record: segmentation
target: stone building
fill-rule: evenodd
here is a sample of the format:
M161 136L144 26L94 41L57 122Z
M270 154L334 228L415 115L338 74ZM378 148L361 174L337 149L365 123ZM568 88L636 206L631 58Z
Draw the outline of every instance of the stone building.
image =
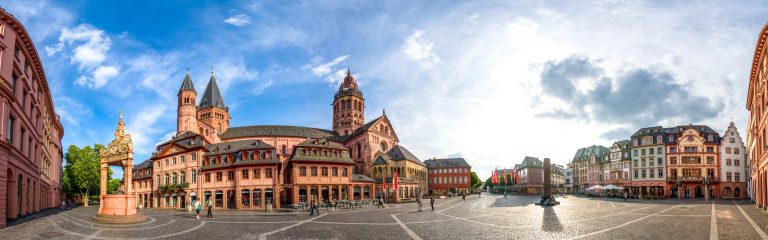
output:
M398 192L412 192L417 186L426 189L426 167L401 145L386 113L366 123L364 119L365 100L352 74L349 70L332 101L332 130L305 127L276 125L230 126L229 108L225 102L212 70L208 84L199 100L191 76L187 72L178 91L177 132L175 137L158 145L150 161L151 169L134 174L151 174L148 184L152 186L149 192L139 191L137 198L143 206L175 208L183 208L195 200L201 200L218 208L247 209L262 209L306 202L310 197L323 201L339 201L357 199L370 199L377 195L376 189L381 187L371 177L374 157L386 155L396 162L403 159L409 160L410 164L398 167L399 174L405 178ZM145 185L134 180L134 184ZM144 169L141 164L136 170Z
M629 189L632 195L653 196L664 196L664 187L666 186L665 171L666 162L665 157L665 129L659 126L642 128L631 136L632 146L631 167L632 171L630 174L632 183Z
M747 148L749 151L749 156L751 172L751 190L757 207L761 208L768 211L768 123L768 118L765 117L768 103L766 100L766 94L768 94L768 86L765 81L768 80L768 66L766 42L768 39L768 22L759 32L756 46L751 67L746 103L746 108L750 113L747 125Z
M631 141L627 140L621 140L613 143L610 149L608 162L604 168L604 184L612 184L616 186L623 187L629 186L631 183L630 173L631 169L630 165L631 159Z
M379 152L376 156L373 165L373 172L372 176L377 184L377 192L383 193L381 197L385 197L389 201L393 202L410 201L415 200L421 190L423 196L428 188L427 181L428 172L427 166L408 150L398 144L386 152ZM396 195L393 186L394 172L397 172L398 178L399 190ZM387 191L383 190L386 185Z
M462 158L453 158L437 159L435 158L424 161L424 163L428 170L428 184L429 194L445 195L449 192L456 193L467 193L472 189L471 180L471 166Z
M0 187L0 215L6 216L0 223L0 228L5 227L8 220L14 220L50 208L60 207L62 196L60 187L63 152L61 142L64 130L59 118L55 111L46 75L32 39L20 21L0 7L0 94L1 98L0 107L0 138Z
M604 172L603 168L604 163L608 162L608 156L609 150L607 147L596 145L593 146L582 148L577 151L571 162L573 172L574 188L574 192L584 193L587 188L596 185L603 184L603 177Z
M732 121L722 136L720 147L720 190L722 198L736 198L743 199L748 197L746 180L748 175L746 170L749 163L747 159L747 154L745 145L734 123Z
M721 196L720 191L715 191L720 187L719 183L720 177L720 137L718 133L709 127L704 125L685 125L666 129L666 144L667 152L666 166L668 174L667 183L667 189L664 195L674 198L684 198L705 197L707 190L710 198L716 198Z

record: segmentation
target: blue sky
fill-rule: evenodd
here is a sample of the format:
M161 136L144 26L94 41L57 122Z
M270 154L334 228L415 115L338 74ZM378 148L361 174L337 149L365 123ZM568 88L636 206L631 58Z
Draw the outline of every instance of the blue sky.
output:
M609 145L615 140L627 139L637 128L654 125L707 124L720 132L733 120L743 134L748 114L744 107L748 75L757 34L768 18L768 5L764 2L680 2L608 1L580 2L518 1L231 1L1 1L0 5L21 20L31 34L42 59L53 94L55 107L65 128L63 146L110 142L119 111L123 111L129 133L134 135L136 163L147 159L156 144L175 131L176 94L187 67L199 92L206 87L212 65L235 125L278 124L330 128L332 97L348 66L355 74L366 97L366 120L375 119L385 108L403 145L423 159L462 154L484 179L494 167L511 167L526 156L549 157L556 163L565 164L578 148L596 144Z

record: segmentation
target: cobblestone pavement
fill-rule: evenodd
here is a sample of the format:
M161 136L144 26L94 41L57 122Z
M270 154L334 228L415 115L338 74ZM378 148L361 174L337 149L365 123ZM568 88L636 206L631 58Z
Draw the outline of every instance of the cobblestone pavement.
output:
M596 199L573 196L559 199L562 204L555 207L542 207L531 204L539 197L484 195L480 197L473 195L463 201L458 197L436 200L434 212L427 203L423 212L416 211L416 203L393 205L383 209L371 208L325 212L320 216L309 216L305 213L266 214L257 212L214 212L214 218L202 218L198 220L186 212L167 210L143 209L141 213L151 218L149 222L131 225L104 225L91 222L90 218L98 207L81 208L50 213L45 216L14 225L0 231L0 239L114 239L761 239L768 240L768 214L758 209L748 201L719 200L707 202L700 200L660 200L656 201L636 200L625 202L619 199Z

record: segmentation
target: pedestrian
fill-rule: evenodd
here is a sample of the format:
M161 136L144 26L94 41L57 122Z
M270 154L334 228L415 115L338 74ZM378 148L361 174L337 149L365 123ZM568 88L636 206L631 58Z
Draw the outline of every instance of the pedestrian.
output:
M384 208L383 201L384 201L382 197L380 196L379 195L377 208L381 207Z
M420 190L417 197L417 199L418 211L422 211L422 198Z
M309 205L310 209L309 209L310 211L310 215L308 216L313 216L314 213L315 203L314 197L311 197L310 200Z
M320 215L318 205L318 199L313 199L313 206L311 210L312 211L310 215L311 217L313 212L317 214L318 216Z
M625 190L624 195L624 202L627 202L628 200L628 194Z
M211 218L213 217L212 214L212 208L213 208L211 203L209 200L207 203L208 210L207 208L207 217Z
M66 208L66 201L64 200L63 199L61 207L62 209Z
M465 201L466 194L464 193L462 193L462 200Z
M434 200L434 195L431 195L430 200L431 210L434 211L434 204L435 198Z
M504 198L508 197L507 196L507 192L505 190L504 194Z
M200 201L198 200L196 200L194 206L195 204L196 215L196 219L200 219L199 215L202 208L202 205Z

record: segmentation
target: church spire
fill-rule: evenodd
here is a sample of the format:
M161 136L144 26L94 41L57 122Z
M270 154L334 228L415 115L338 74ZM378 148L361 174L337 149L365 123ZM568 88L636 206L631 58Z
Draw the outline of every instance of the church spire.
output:
M189 69L187 67L187 71L185 77L179 90L179 93L177 94L181 94L184 91L191 91L196 93L193 82L189 73Z
M228 111L228 108L224 102L224 101L218 86L216 80L213 67L212 66L211 72L211 76L208 84L200 100L200 104L198 105L198 109L203 109L211 107L216 107L221 108Z

